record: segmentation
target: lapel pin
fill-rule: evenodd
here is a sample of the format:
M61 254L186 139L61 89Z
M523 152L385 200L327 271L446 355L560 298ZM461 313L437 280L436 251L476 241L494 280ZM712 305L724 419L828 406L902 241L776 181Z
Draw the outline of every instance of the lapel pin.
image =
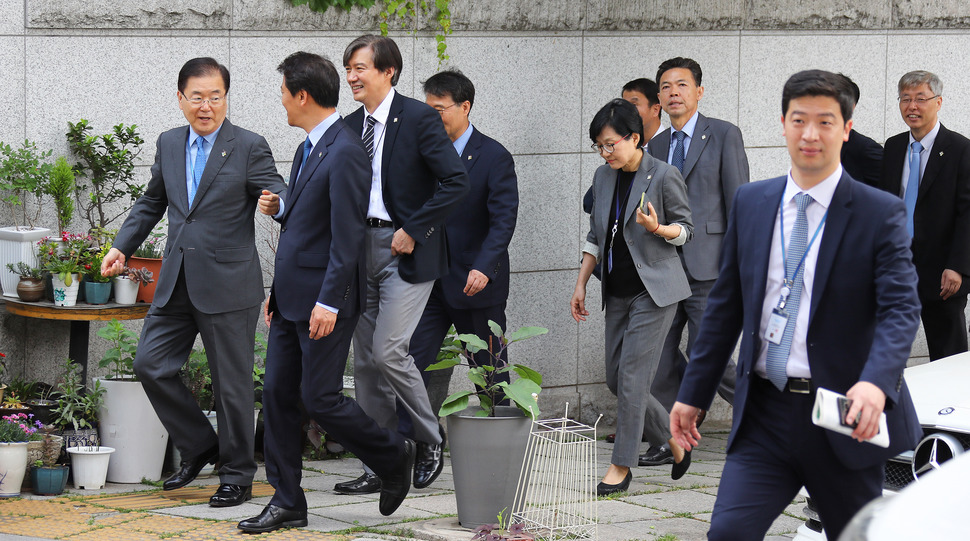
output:
M225 150L223 150L221 154L222 157L226 157L227 154Z
M648 175L647 180L648 180L652 179L652 175Z
M318 153L318 157L322 157L322 151Z
M396 116L393 120L394 123L397 123L398 119Z
M706 134L704 135L702 135L701 138L703 140L707 139L706 138Z
M941 158L944 154L942 150L939 154L939 155Z
M468 160L472 160L472 156L470 154L468 157Z

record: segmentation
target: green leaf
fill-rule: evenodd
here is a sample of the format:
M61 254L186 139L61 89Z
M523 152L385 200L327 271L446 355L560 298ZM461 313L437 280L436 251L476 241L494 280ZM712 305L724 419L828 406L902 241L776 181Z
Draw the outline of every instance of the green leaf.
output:
M470 391L461 391L450 396L444 401L438 413L439 417L443 417L462 411L468 407L469 396L473 395L474 393Z
M542 335L548 333L548 329L541 327L523 327L511 333L508 337L509 344L510 343L527 339Z
M470 369L468 373L468 379L475 385L483 389L485 389L488 385L485 375L484 369L480 367L476 367Z
M543 379L541 374L534 370L525 366L517 364L513 364L511 367L520 377L528 379L541 386Z
M541 392L541 387L529 379L521 378L510 384L503 382L499 384L508 398L514 402L526 415L530 416L533 420L537 418L540 412L535 395Z
M488 320L487 324L492 334L498 337L502 337L505 333L499 324L492 320Z
M457 337L458 340L465 344L465 348L472 353L488 349L487 343L475 334L459 334Z
M453 359L446 359L428 366L424 371L432 371L445 369L453 367L461 364L459 360L451 358Z

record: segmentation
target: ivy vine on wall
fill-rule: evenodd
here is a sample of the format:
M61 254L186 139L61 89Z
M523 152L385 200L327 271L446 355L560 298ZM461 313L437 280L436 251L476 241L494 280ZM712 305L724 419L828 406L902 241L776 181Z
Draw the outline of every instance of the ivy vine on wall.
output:
M439 65L448 58L447 51L446 36L451 33L451 23L450 0L375 0L289 0L293 6L307 5L310 10L323 13L333 6L349 12L353 7L357 6L363 9L368 9L378 3L381 10L379 15L381 19L380 29L382 36L387 36L390 24L395 20L399 20L401 28L409 32L414 30L408 27L417 15L417 10L426 11L433 10L437 25L437 31L435 37Z

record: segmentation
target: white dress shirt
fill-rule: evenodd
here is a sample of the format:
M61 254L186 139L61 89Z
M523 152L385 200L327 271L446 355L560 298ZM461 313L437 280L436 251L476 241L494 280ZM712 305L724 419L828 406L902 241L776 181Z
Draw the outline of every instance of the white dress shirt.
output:
M811 378L806 342L815 272L819 249L824 237L825 227L823 223L815 240L809 247L803 263L803 285L787 367L787 377ZM813 200L806 209L808 228L808 243L812 239L830 205L836 188L843 173L843 169L840 164L835 172L818 184L808 190L802 190L794 181L789 170L786 187L781 202L784 215L784 239L788 258L801 258L802 254L787 252L787 247L796 218L797 207L793 196L805 191ZM764 337L772 311L778 304L785 275L785 266L782 255L781 242L781 224L776 210L768 265L767 278L760 325L761 346L755 367L756 374L766 378L765 362L769 343Z
M371 187L367 214L367 218L375 218L388 221L392 221L384 203L381 176L381 172L384 138L391 104L396 91L392 87L387 95L373 113L365 111L363 129L366 130L367 116L373 116L376 121L374 125L374 156L372 162L372 174Z

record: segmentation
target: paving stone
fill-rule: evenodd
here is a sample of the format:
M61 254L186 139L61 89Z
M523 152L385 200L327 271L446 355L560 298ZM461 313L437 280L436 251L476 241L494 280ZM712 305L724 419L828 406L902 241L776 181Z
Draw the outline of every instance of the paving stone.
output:
M655 509L666 511L673 514L686 513L705 512L713 507L715 497L702 492L691 490L681 490L655 494L647 494L631 497L627 501Z
M706 533L709 527L709 523L689 518L677 518L662 519L651 521L631 522L615 525L630 532L628 539L649 539L666 535L672 535L681 541L706 539Z
M325 517L355 525L372 526L394 524L406 519L421 519L434 517L436 514L404 506L400 507L391 517L385 517L379 514L377 502L368 502L322 508L315 508L308 510L309 514Z
M618 500L600 500L597 504L597 512L598 522L600 525L643 520L648 520L672 517L671 513L632 503L638 497L631 497Z

